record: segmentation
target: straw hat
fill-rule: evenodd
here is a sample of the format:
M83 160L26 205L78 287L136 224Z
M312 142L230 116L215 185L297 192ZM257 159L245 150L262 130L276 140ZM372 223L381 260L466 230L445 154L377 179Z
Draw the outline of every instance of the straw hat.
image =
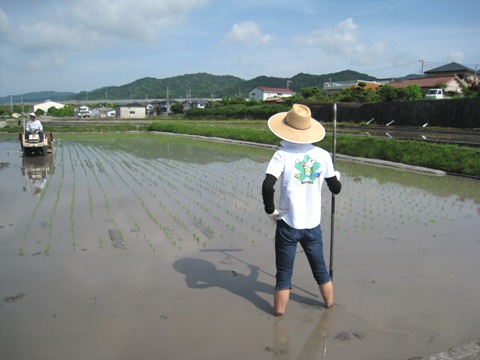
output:
M28 115L32 117L32 116L35 117L36 117L36 114L33 112L29 113Z
M323 139L325 135L325 129L320 123L311 117L311 111L307 106L299 104L294 104L290 111L277 113L269 118L268 123L269 128L274 134L282 139L293 143L304 144L317 142Z

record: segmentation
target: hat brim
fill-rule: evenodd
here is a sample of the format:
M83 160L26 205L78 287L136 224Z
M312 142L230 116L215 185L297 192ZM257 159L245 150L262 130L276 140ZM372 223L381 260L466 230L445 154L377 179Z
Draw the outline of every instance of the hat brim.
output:
M310 128L303 130L296 129L287 124L285 120L287 112L281 112L274 115L269 118L268 123L269 128L275 135L284 140L294 143L303 144L314 143L322 140L325 136L325 130L323 126L316 120L311 117L311 124Z

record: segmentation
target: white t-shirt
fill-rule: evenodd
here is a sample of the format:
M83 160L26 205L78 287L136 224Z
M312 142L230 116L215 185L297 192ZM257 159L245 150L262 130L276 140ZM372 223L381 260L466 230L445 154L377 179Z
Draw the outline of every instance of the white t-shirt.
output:
M34 119L36 120L28 120L27 124L26 125L26 130L29 131L34 131L36 130L43 131L43 127L41 123L38 119Z
M281 141L282 148L276 152L270 161L267 168L266 173L275 176L280 181L280 197L279 210L288 210L288 212L279 217L292 227L298 229L310 229L319 225L321 220L321 192L324 179L335 176L333 164L330 154L325 150L310 144L297 144Z

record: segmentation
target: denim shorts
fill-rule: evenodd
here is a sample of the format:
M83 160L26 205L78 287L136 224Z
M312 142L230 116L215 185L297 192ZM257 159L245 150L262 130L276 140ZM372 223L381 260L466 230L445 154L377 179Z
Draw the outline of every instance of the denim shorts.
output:
M300 243L307 257L314 278L319 285L329 282L331 279L324 260L321 225L311 229L296 229L291 227L280 219L277 223L275 238L275 257L277 273L275 290L292 289L291 278L292 280L294 262L297 248L297 243Z

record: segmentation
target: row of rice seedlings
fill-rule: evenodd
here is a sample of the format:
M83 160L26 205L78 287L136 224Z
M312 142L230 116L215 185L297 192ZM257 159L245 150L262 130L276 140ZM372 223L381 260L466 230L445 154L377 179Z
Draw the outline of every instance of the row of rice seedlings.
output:
M169 185L174 188L175 182L171 182L168 178L162 176L162 174L153 170L152 164L150 161L147 166L143 163L140 163L129 154L123 154L124 158L128 158L130 162L123 161L122 163L128 167L131 176L143 189L149 193L151 198L156 200L161 208L170 218L176 225L181 227L187 231L188 226L182 221L180 216L167 207L162 200L153 189L157 189L162 190L161 194L165 194L171 200L172 196L165 185ZM179 205L178 196L173 199ZM142 182L137 178L142 177ZM181 195L185 195L183 191Z
M135 189L133 189L129 183L119 171L115 168L114 164L118 165L122 168L124 172L130 176L130 178L143 188L144 186L128 168L118 158L118 152L114 158L110 157L110 159L107 159L105 154L101 155L109 164L116 175L129 189L132 193L137 199L142 207L149 217L157 226L163 233L168 241L174 245L176 245L176 242L173 237L171 229L170 229L161 222L152 210L148 207L143 198ZM146 239L153 251L156 251L152 243ZM149 194L153 197L152 193ZM138 224L135 220L134 222Z
M96 155L98 155L98 149L93 150L91 147L86 147L83 151L89 164L93 164L90 159L91 156L94 160L96 167L92 165L89 166L95 178L96 182L100 189L104 199L106 209L108 214L112 220L115 229L118 233L120 237L121 244L121 248L126 251L126 245L124 237L123 232L117 223L116 219L112 212L109 200L105 190L101 183L98 175L96 169L103 175L105 175L111 184L112 188L116 188L116 184L113 180L110 175L105 169L101 161Z
M174 201L184 213L176 215L171 212L169 214L174 221L187 229L187 226L180 218L187 214L190 219L189 222L194 224L208 238L214 237L214 225L206 221L200 214L206 215L211 215L211 210L212 206L207 206L198 200L202 193L201 189L197 188L188 181L182 178L183 176L176 174L174 169L168 164L164 169L158 161L154 161L147 164L137 164L144 177L151 180L152 184L159 188L170 197L170 192L165 188L173 189L173 193L180 193L183 195L175 197ZM200 236L194 233L193 236L196 242L200 244ZM177 167L182 168L182 164L176 163ZM162 173L166 173L170 176L165 178ZM198 209L201 211L193 211L192 206ZM155 181L156 177L160 178L159 182ZM206 242L202 243L205 247ZM169 179L175 179L175 182Z
M49 244L52 240L53 234L53 228L55 215L60 199L64 181L65 177L65 169L64 154L64 150L63 145L59 147L56 147L56 152L60 151L61 153L60 159L61 161L61 174L59 184L57 188L56 195L50 214L48 226L49 230ZM56 156L57 160L58 156Z
M170 193L165 185L168 184L174 188L178 185L174 182L170 182L169 178L163 178L162 174L158 172L158 169L152 171L152 163L150 162L146 165L139 163L136 158L132 158L131 154L122 154L122 158L128 158L130 162L122 161L122 162L128 169L132 178L146 191L150 194L150 197L157 200L164 211L177 226L176 227L180 226L187 231L187 225L182 220L183 215L176 213L170 207L168 210L152 188L159 188L167 197L172 198ZM211 237L213 232L213 227L209 225L202 232L208 232L207 235ZM200 219L194 222L198 225L203 226ZM194 233L194 237L198 243L199 241L199 236ZM175 198L175 202L179 205L178 196ZM133 170L136 174L131 174ZM181 195L185 195L184 190ZM138 178L142 178L141 182Z
M76 172L73 159L72 158L72 151L70 151L70 147L68 144L67 146L69 154L69 158L72 171L72 188L71 193L70 216L70 229L72 236L72 243L74 253L76 251L76 247L75 226L75 196L76 176Z
M246 194L239 191L241 196L237 193L229 191L231 188L239 190L242 182L238 183L238 178L233 177L221 176L224 174L233 174L236 170L236 163L232 164L227 163L203 165L191 164L172 166L169 160L159 159L152 165L159 164L163 164L168 170L173 178L178 179L183 189L181 194L186 195L185 190L190 190L191 198L187 200L190 205L192 201L200 210L200 214L212 217L227 228L231 233L235 232L236 225L246 224L243 218L248 213L246 209L256 208ZM252 242L258 238L258 234L266 229L261 225L255 232ZM189 175L192 174L188 178L178 169L189 168ZM203 194L212 194L211 199L206 200L202 199ZM218 167L219 165L226 170L219 173L218 169L209 169L212 167ZM253 200L254 204L258 204L258 196ZM247 173L257 176L254 171L247 171ZM218 179L223 177L224 181L223 185ZM256 222L252 222L252 226L255 228ZM265 232L265 236L270 236L268 232ZM223 193L223 199L218 195ZM244 232L240 235L245 236Z
M466 206L465 202L458 202L455 197L440 197L415 187L410 187L391 182L387 183L380 183L375 179L364 178L360 180L347 175L342 177L343 188L341 194L337 198L337 211L338 217L337 228L341 228L344 236L355 236L354 233L346 234L345 229L354 229L358 232L366 234L375 230L379 223L387 224L392 233L401 233L418 231L425 232L425 228L430 228L429 232L433 234L435 230L434 226L440 222L453 222L464 218L461 208ZM457 216L452 216L452 208L459 204ZM465 213L471 214L471 206Z
M81 168L82 168L85 176L88 200L88 205L89 209L90 219L96 232L96 237L100 248L103 248L103 240L101 236L98 232L98 229L94 213L92 194L90 180L86 167L87 166L90 170L94 172L96 170L91 166L91 162L87 158L86 161L81 161L81 155L86 156L85 151L81 148L77 147L75 148L76 158L80 159Z
M251 236L251 242L254 243L260 236L263 231L266 238L270 237L269 223L265 226L264 221L269 219L263 214L263 207L260 207L261 201L259 192L254 197L252 183L258 183L258 190L262 181L260 180L261 172L258 171L257 164L247 163L243 161L235 161L235 162L220 165L226 170L223 174L218 175L215 171L208 171L198 180L205 183L204 187L208 188L210 184L216 184L211 191L220 193L224 198L219 202L225 206L223 213L229 217L234 223L239 225L243 232L246 229L252 229L247 233ZM232 178L231 174L242 174L242 177L236 176ZM244 191L247 186L248 192Z
M232 206L225 207L224 213L244 228L248 225L252 228L252 234L255 234L254 240L262 233L270 239L270 222L263 212L263 207L260 194L261 181L263 181L263 164L253 163L247 159L242 160L220 165L226 170L223 174L218 174L214 171L206 171L204 176L199 177L199 181L204 183L203 188L213 194L220 193L223 197L219 204L227 204ZM243 175L234 177L230 174L242 174ZM256 187L256 194L253 192ZM210 184L216 184L211 187Z

